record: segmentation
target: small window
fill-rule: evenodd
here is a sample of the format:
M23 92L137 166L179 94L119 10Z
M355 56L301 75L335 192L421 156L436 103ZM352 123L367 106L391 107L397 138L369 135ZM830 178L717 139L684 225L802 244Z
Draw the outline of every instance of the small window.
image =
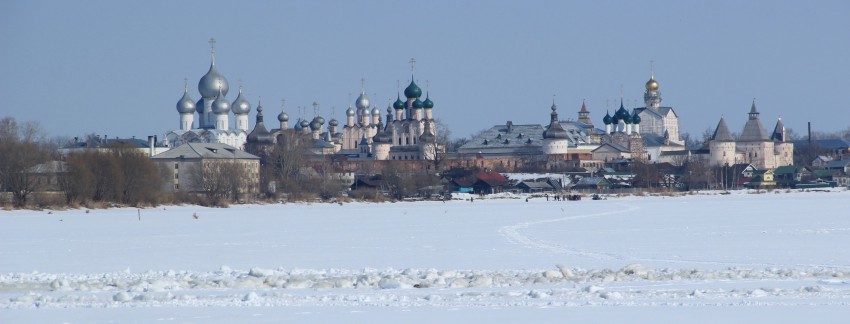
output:
M179 169L179 164L177 163L174 164L174 169L177 170L175 169Z

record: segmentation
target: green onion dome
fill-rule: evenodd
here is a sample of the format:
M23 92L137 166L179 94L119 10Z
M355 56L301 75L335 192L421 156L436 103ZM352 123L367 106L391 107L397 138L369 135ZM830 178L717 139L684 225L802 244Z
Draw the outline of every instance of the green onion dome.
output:
M410 99L415 98L419 98L421 95L421 89L417 86L413 80L411 80L411 82L409 86L404 90L405 96Z

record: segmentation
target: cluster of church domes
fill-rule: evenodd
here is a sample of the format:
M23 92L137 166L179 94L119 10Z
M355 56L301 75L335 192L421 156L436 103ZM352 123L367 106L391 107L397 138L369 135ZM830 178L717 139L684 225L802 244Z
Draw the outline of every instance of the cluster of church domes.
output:
M411 103L412 108L417 109L430 109L434 107L434 103L430 99L428 94L426 94L426 98L424 101L420 100L422 94L422 90L411 77L411 82L406 89L405 87L404 93L407 99L416 99ZM398 110L406 108L404 102L400 100L400 97L397 97L397 99L393 104L393 108Z
M626 124L639 124L641 121L641 119L637 113L631 114L625 109L621 99L621 104L618 110L616 110L614 116L612 116L607 112L603 119L603 123L606 125L617 125L622 121Z
M236 100L231 103L227 102L225 98L229 90L229 84L225 76L218 71L215 64L214 55L213 50L211 64L209 70L198 82L198 90L202 97L196 102L191 99L188 92L188 86L185 87L183 95L176 105L177 113L184 114L192 114L197 112L203 115L203 110L208 100L212 100L211 107L212 112L216 114L225 114L232 112L237 115L247 115L251 109L251 105L244 96L242 87L240 84L240 90Z

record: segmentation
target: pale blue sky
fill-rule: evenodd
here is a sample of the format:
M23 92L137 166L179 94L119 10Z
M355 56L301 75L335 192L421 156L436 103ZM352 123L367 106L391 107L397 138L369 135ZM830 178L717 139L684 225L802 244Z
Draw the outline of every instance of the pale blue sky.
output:
M3 99L0 114L40 122L50 135L76 136L92 132L122 137L160 135L179 126L175 104L182 94L184 77L189 79L191 98L198 100L197 83L210 66L208 38L216 37L216 64L232 85L228 100L236 99L239 78L254 109L260 96L269 120L279 112L281 98L287 98L287 110L294 121L298 107L320 102L323 117L343 120L350 96L360 91L360 78L366 78L366 92L384 111L390 98L396 99L396 80L410 81L409 58L417 58L416 77L423 88L428 79L436 117L447 123L457 138L511 119L515 123L547 123L553 93L563 118L573 118L585 97L594 122L600 125L608 100L613 110L622 86L628 106L640 105L651 60L655 61L655 75L661 86L665 106L673 106L680 116L682 131L698 135L724 115L732 131L741 130L754 97L766 128L772 128L779 114L787 126L802 134L809 120L816 130L831 131L847 128L850 82L850 1L584 1L165 1L15 1L0 1L0 91Z

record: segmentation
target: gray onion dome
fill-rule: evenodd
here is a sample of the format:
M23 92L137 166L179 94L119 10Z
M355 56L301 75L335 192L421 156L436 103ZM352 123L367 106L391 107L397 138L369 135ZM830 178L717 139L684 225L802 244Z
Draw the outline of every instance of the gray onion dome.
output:
M332 118L329 122L329 126L333 126L334 127L338 126L339 124L338 120L334 118Z
M355 114L355 113L354 109L350 106L349 107L346 111L346 115L349 116L354 116Z
M317 116L309 124L311 131L316 131L320 129L324 121L322 118Z
M309 123L306 119L302 119L300 123L301 129L306 128L310 126L310 121Z
M285 122L289 120L289 117L287 113L283 111L277 117L279 122Z
M216 97L220 90L223 95L227 94L229 89L229 85L225 77L217 71L214 61L210 67L209 71L200 79L198 86L199 91L204 98L209 98Z
M301 131L303 129L302 122L300 119L297 121L296 121L293 128L297 131Z
M216 114L227 114L230 110L230 105L225 99L222 91L219 91L219 96L213 101L212 106L212 112Z
M323 117L319 116L318 116L314 118L318 121L319 121L320 124L324 125L325 123L325 119Z
M386 129L382 129L384 124L380 123L377 125L378 131L374 137L373 135L373 142L376 143L389 143L392 141L391 137L387 133Z
M248 114L251 108L250 103L244 98L242 88L240 85L239 95L238 96L231 105L231 109L233 113L238 115L241 114Z
M373 108L371 114L374 116L380 116L380 109L376 106L374 107Z
M188 88L184 92L183 97L177 102L176 107L177 111L182 114L193 114L196 110L196 105L194 101L189 97L188 92Z
M568 133L559 123L553 122L543 134L543 137L549 139L568 139Z
M355 105L358 109L368 109L370 102L363 91L360 95L355 101Z

